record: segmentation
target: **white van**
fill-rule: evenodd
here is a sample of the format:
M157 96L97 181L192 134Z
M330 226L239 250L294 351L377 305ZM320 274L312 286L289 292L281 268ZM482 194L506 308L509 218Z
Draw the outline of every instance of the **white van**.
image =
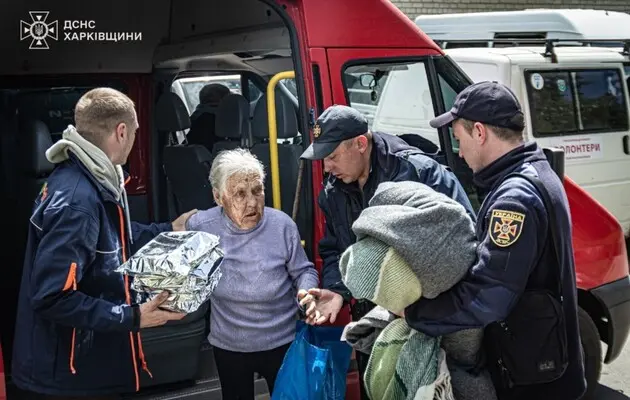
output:
M526 140L534 140L544 147L562 147L565 152L565 170L567 175L591 194L619 220L627 237L630 229L630 121L628 88L625 84L624 64L629 58L613 48L599 47L560 47L553 49L558 62L545 55L545 47L481 48L462 48L445 51L473 81L493 80L503 83L512 88L522 104L527 117ZM413 88L428 87L417 81L421 75L411 69L404 71L394 71L383 85L381 98L395 97L397 102L381 101L375 112L372 130L396 133L416 133L440 146L437 133L427 122L434 116L429 93L416 92ZM453 104L454 94L444 83L441 91L446 104Z
M597 40L591 45L623 47L623 39L630 39L630 15L626 13L602 10L582 9L528 9L516 11L509 11L428 15L419 15L414 22L430 37L444 48L475 47L495 47L514 46L513 40L518 40L521 45L530 45L541 39L560 40L570 42L574 40Z

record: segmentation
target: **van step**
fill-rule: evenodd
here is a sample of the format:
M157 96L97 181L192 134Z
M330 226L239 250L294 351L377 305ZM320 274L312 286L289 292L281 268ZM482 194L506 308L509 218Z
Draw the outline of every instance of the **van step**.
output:
M179 399L186 400L222 400L222 393L219 379L209 379L211 380L197 381L186 386L172 387L158 387L150 389L145 392L123 397L123 400L175 400ZM269 400L268 388L264 379L256 379L255 384L255 388L256 400Z

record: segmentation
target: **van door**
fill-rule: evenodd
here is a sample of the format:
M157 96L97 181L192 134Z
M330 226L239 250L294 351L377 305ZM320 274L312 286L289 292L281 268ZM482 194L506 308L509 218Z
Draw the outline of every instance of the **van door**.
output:
M627 89L630 93L630 62L625 62L624 64L625 80Z
M565 155L566 174L587 191L611 213L621 223L626 237L630 228L630 151L628 142L630 133L628 89L624 70L617 64L598 65L591 66L544 68L537 66L521 66L522 91L528 116L528 136L543 146L563 148Z

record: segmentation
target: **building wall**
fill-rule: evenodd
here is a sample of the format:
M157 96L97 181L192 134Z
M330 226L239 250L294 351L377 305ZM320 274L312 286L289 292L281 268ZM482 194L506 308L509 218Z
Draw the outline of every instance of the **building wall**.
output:
M620 11L630 13L630 0L601 0L597 3L593 0L482 0L390 0L413 21L418 15L426 14L466 13L471 12L521 10L525 8L564 8L603 9L613 11Z

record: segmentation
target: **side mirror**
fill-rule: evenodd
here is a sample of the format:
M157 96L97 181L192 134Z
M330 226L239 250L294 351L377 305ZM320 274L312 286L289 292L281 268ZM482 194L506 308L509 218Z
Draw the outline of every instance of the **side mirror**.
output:
M360 85L363 87L371 88L375 86L376 82L375 76L372 74L366 73L360 75Z
M565 160L564 153L563 149L559 148L546 148L548 147L542 149L551 167L554 171L559 176L560 180L564 180L565 170Z

